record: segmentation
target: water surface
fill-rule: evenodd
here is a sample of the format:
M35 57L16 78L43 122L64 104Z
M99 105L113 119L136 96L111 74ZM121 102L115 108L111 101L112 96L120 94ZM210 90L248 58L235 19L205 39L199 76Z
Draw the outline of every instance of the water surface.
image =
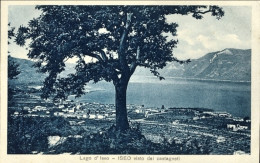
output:
M251 83L247 82L214 81L201 80L181 79L167 78L163 81L158 81L158 79L150 77L144 77L140 79L134 76L128 86L127 95L127 104L133 104L144 105L147 107L160 107L163 105L166 107L190 107L207 108L212 109L216 111L226 111L230 113L235 116L245 117L246 116L250 116L251 112L251 91L250 89ZM86 88L91 91L79 98L80 101L89 102L95 102L113 104L115 100L115 94L114 87L112 83L107 83L104 82L96 84L91 84Z

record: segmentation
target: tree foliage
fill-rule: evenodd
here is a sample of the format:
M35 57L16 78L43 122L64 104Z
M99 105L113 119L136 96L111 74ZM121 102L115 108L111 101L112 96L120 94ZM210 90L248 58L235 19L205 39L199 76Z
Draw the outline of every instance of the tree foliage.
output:
M168 23L166 19L166 15L174 14L187 15L192 15L195 19L199 19L203 18L203 14L210 13L218 19L224 15L223 10L217 6L37 6L36 9L41 10L42 14L37 18L30 21L27 27L20 26L15 41L21 46L25 45L27 39L31 40L29 47L30 48L29 57L37 61L35 66L39 68L41 72L49 74L44 83L43 92L43 97L48 97L51 93L55 93L58 98L65 98L70 92L79 96L84 93L84 88L85 84L91 81L97 82L103 80L114 83L115 86L127 83L134 72L137 66L149 68L152 74L162 79L164 78L158 73L158 69L164 68L168 62L176 61L182 63L190 61L181 61L174 57L173 49L177 46L178 41L168 39L166 34L176 36L178 24L174 23ZM66 60L77 57L76 74L70 74L65 78L59 78L58 74L65 70Z
M20 73L19 66L19 64L18 64L14 61L10 55L8 55L8 80L16 79L17 77ZM10 22L8 25L9 29L8 30L8 45L10 44L9 40L11 40L14 36L15 38L15 31L14 33L15 28L14 27L10 27ZM9 102L13 97L14 93L12 86L8 84L8 98Z
M8 126L8 154L29 154L33 152L33 151L42 152L48 150L48 136L56 135L63 136L67 137L68 136L75 132L70 126L68 122L64 118L50 117L52 118L30 117L20 116L18 117L9 117Z
M18 75L20 74L19 67L18 69L19 65L20 64L18 64L14 61L13 61L11 56L9 54L8 57L8 79L15 79L17 76ZM15 31L14 33L15 28L14 27L10 27L10 22L8 25L9 29L8 30L8 44L10 44L9 40L11 40L14 36L15 38Z
M20 74L19 65L19 64L14 61L11 56L8 56L8 79L16 79L19 74Z

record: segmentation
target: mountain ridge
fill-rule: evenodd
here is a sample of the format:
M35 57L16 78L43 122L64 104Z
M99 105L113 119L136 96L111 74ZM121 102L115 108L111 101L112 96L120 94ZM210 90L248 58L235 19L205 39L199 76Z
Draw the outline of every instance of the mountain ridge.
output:
M206 55L196 60L191 62L191 64L188 64L183 75L185 76L208 79L228 80L239 81L250 81L251 79L251 50L249 49L245 50L228 48L221 51L206 54ZM196 68L193 67L196 65Z
M180 64L176 62L168 63L166 67L159 71L162 76L169 77L185 78L189 79L216 80L243 81L251 81L251 49L242 49L226 48L226 49L219 51L209 53L197 59L192 59L190 63L186 64ZM47 74L37 73L37 69L33 66L34 62L30 60L17 58L12 57L12 59L20 65L19 68L21 72L18 76L17 83L39 83L43 82ZM138 67L135 72L133 76L151 76L150 70ZM62 73L61 76L66 76L68 73L73 72L73 68L76 64L68 64L67 71Z
M186 64L180 64L176 62L168 63L166 67L159 71L162 76L169 77L193 78L196 79L220 80L239 81L251 81L251 49L242 49L226 48L226 49L219 51L207 53L207 54L197 59L192 59L190 63ZM149 70L144 70L143 68L139 68L135 74L141 76L139 75L144 75L149 76Z

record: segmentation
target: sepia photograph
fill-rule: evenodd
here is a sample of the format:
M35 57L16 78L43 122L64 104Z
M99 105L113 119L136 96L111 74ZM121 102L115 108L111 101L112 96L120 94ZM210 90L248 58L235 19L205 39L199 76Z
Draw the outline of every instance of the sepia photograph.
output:
M182 157L191 156L232 156L251 157L259 153L259 132L259 103L251 103L259 95L259 89L252 84L259 82L258 69L252 69L255 56L259 50L254 50L254 32L253 5L226 5L206 3L202 4L165 4L161 3L137 4L114 3L110 4L59 4L37 3L19 4L11 3L5 8L6 16L1 15L1 34L5 32L6 39L1 38L1 123L5 128L5 151L0 151L8 156L20 155L24 156L72 155L80 161L154 161L169 162L182 161ZM1 143L3 146L3 137L1 128ZM4 101L2 95L6 92ZM2 50L3 45L6 50Z

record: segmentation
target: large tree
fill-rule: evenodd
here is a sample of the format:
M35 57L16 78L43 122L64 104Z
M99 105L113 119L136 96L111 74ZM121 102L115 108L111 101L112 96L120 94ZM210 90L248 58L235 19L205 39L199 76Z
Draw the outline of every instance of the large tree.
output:
M116 119L116 126L118 130L125 130L129 128L127 117L126 100L126 93L128 83L137 66L149 68L152 74L162 79L164 78L158 73L158 69L162 69L169 62L176 61L182 63L187 61L181 61L173 56L173 50L176 46L177 40L166 39L168 35L176 36L176 29L178 25L175 23L168 23L166 19L166 15L176 14L185 15L191 15L196 19L201 19L203 14L209 13L219 19L225 14L219 6L36 6L36 9L41 10L42 14L37 18L30 21L27 27L20 27L15 41L20 45L25 45L26 38L31 41L29 45L30 50L27 56L37 61L35 66L39 68L41 72L49 74L44 82L43 93L43 97L47 98L53 93L59 98L65 98L70 94L76 94L78 97L84 93L84 86L91 81L97 82L103 80L108 82L112 81L115 87ZM65 78L60 78L58 74L64 71L66 60L77 57L76 73L70 74Z

